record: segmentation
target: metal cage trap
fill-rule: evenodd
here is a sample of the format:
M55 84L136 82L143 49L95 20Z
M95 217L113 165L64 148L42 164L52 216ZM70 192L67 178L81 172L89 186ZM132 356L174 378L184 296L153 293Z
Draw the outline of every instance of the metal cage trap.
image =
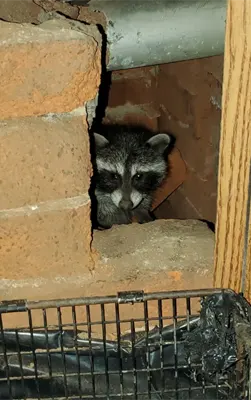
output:
M249 350L251 338L250 305L243 297L229 290L206 290L200 291L150 293L136 292L123 292L115 296L32 302L22 301L0 303L0 399L109 399L196 400L250 400L249 381Z

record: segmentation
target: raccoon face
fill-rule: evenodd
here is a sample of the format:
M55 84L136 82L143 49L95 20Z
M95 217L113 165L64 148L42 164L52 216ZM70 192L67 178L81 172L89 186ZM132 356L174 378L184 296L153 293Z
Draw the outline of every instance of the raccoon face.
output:
M143 200L150 196L160 185L166 176L167 170L167 160L165 156L165 150L170 146L171 139L168 134L161 133L146 139L142 133L119 132L120 134L112 136L110 140L97 133L94 134L96 146L95 174L96 196L100 199L104 196L110 198L115 206L126 211L132 210L140 205Z

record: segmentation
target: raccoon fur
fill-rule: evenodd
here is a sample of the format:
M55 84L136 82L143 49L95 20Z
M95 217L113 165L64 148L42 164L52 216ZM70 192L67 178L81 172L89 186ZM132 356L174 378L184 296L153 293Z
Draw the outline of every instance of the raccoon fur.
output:
M108 228L114 225L131 223L134 218L140 223L144 223L152 220L150 213L153 198L153 194L167 176L168 168L167 153L171 149L172 137L166 133L160 133L155 135L151 132L137 127L119 126L112 125L110 126L104 125L99 133L94 132L94 138L95 156L93 160L94 172L93 178L94 192L96 200L96 221L99 227Z

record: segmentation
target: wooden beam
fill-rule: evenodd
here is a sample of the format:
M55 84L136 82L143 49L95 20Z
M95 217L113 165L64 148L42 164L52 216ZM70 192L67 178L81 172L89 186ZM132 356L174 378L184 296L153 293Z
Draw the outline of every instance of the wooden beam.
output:
M225 45L224 72L222 108L221 136L219 161L218 192L215 256L214 285L218 287L231 288L237 291L241 290L243 256L245 240L245 232L248 198L249 170L251 155L251 0L229 0L228 4ZM247 282L245 294L249 297L251 281L251 240L249 240L247 263Z

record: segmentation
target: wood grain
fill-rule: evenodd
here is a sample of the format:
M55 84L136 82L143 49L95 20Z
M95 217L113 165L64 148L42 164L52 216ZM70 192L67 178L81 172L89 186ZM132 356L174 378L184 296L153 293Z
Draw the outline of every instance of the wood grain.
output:
M215 259L214 284L218 287L227 287L239 291L241 287L242 267L248 192L249 168L251 153L251 62L251 0L229 0L228 4L225 47L222 111L221 136L219 162L218 191L217 219L216 232ZM247 270L251 273L250 255ZM249 255L251 242L249 240ZM247 281L251 279L249 274ZM245 288L250 290L249 285Z

